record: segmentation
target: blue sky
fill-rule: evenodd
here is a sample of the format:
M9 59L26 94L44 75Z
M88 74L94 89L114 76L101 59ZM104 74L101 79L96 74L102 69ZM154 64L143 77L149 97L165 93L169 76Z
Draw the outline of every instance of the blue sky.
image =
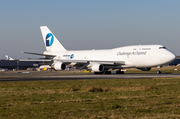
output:
M20 51L25 51L41 53L45 50L45 48L39 26L47 25L67 50L77 50L100 49L107 49L130 45L147 44L162 44L177 55L180 55L180 14L180 0L157 0L112 0L51 0L53 1L45 0L26 0L28 1L21 0L11 1L1 1L0 4L0 44L0 58L4 60L6 54L14 58L34 58L38 56L23 54Z

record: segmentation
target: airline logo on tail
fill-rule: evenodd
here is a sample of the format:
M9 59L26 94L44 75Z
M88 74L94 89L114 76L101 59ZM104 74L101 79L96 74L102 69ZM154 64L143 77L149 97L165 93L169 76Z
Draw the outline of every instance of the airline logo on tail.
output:
M52 45L54 41L54 37L52 33L48 33L46 36L46 46L52 46Z

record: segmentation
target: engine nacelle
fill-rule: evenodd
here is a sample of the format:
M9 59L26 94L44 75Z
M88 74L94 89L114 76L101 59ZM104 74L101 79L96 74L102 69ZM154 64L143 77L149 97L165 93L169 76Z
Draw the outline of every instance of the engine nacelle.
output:
M150 68L137 68L143 71L150 71L152 69Z
M66 65L64 63L60 62L56 63L55 63L53 67L55 70L65 70L66 69Z
M100 64L94 64L91 68L92 71L97 72L103 72L104 70L104 66Z

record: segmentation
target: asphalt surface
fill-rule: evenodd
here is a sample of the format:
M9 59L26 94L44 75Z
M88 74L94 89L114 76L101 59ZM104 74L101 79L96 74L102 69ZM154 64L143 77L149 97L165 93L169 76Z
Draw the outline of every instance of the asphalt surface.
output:
M23 72L15 73L11 72L9 73L1 73L0 76L0 81L42 81L59 80L85 80L102 79L129 79L146 78L167 78L180 77L180 74L113 74L103 75L85 74L62 74L54 72L55 73L43 73L27 72Z

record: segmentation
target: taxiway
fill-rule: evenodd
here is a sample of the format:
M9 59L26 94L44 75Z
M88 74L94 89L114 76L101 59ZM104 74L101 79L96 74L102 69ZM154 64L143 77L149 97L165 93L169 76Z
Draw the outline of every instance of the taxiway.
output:
M21 74L23 75L20 75L16 76L18 75L12 76L14 75L8 76L4 76L0 78L0 81L41 81L64 80L85 80L102 79L135 79L142 78L140 79L145 78L143 79L148 78L171 78L180 77L180 74L123 74L117 75L119 74L103 75L99 75L85 74L81 75L77 74L56 75L54 76L52 75L48 76L47 74L46 76L40 75L33 75L33 76L26 74L28 75L24 74Z

